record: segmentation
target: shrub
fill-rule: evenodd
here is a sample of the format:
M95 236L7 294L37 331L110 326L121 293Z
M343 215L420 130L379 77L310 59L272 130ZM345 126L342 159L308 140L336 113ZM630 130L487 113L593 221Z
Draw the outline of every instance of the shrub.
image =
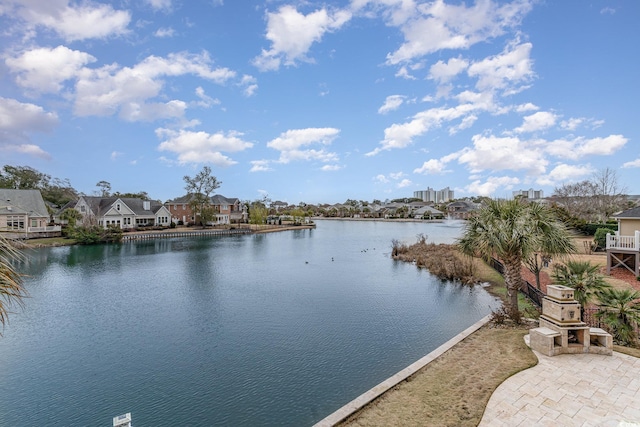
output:
M617 223L587 223L580 226L579 230L586 235L594 235L598 229L604 229L609 230L609 232L613 231L617 231L618 228Z
M612 230L608 228L599 228L595 231L594 236L594 243L596 244L597 248L604 249L606 248L606 238L607 234L612 234Z

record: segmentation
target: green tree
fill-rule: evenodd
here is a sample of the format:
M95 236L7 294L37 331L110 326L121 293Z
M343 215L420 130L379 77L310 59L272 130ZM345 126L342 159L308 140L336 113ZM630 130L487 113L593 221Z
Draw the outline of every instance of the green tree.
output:
M0 188L23 189L35 189L40 191L44 200L58 206L63 206L68 202L77 198L77 192L71 185L68 179L63 180L56 178L52 178L48 175L40 172L28 166L13 166L5 165L0 172Z
M584 311L587 305L597 300L602 292L611 287L599 272L599 266L591 264L589 261L578 261L570 260L565 264L554 264L552 277L555 284L570 287L574 289L574 297L581 305L581 318L584 318Z
M249 222L252 224L263 224L268 216L268 209L266 204L269 199L263 198L265 199L254 201L248 204L249 208Z
M204 166L202 170L197 174L193 178L185 175L183 179L185 182L185 188L187 192L191 197L189 204L194 214L194 217L200 216L205 208L210 204L210 196L221 184L213 174L210 167Z
M69 226L74 228L78 221L82 219L82 214L77 210L73 208L68 208L64 210L63 210L60 215L60 219L65 220L66 220Z
M98 195L101 197L110 197L111 195L111 190L112 188L110 183L106 181L102 180L95 184L98 188Z
M603 291L599 296L600 303L599 310L596 316L608 326L617 342L624 345L629 345L638 346L638 337L635 329L640 323L640 292L629 289L622 290L610 288Z
M0 188L21 189L41 189L48 183L51 178L47 175L27 166L15 166L5 165L0 172Z
M13 304L23 305L22 301L27 295L26 291L23 286L22 276L15 268L15 262L23 260L24 256L10 241L2 236L0 236L0 322L3 327L8 319L9 309Z
M544 245L554 248L553 253L565 253L576 252L571 237L565 226L558 221L549 208L537 203L527 203L517 200L491 200L480 208L478 212L467 221L463 235L458 241L459 248L464 254L481 257L487 260L494 256L503 262L505 282L507 289L508 305L507 310L514 319L518 320L518 294L522 281L521 269L523 262Z

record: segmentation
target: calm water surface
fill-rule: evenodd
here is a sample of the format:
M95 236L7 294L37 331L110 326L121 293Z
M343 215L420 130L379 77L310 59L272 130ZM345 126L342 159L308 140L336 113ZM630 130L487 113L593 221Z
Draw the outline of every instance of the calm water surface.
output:
M349 401L426 354L490 312L498 303L480 287L472 288L438 280L425 271L390 259L391 239L413 243L420 232L428 235L431 241L450 242L460 235L460 222L447 222L438 224L330 221L318 221L316 230L299 230L260 235L185 239L166 239L102 246L49 248L32 251L25 282L30 294L25 309L12 315L0 341L0 426L111 426L112 417L131 411L135 427L190 426L306 426L320 420Z

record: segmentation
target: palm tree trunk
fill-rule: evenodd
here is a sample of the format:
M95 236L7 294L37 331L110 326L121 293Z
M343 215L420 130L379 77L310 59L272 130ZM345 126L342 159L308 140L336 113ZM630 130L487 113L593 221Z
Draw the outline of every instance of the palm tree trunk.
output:
M504 274L507 291L507 295L509 303L509 311L512 315L518 312L518 293L521 287L521 283L522 279L521 274L521 260L516 257L511 257L504 260L504 264L505 270Z

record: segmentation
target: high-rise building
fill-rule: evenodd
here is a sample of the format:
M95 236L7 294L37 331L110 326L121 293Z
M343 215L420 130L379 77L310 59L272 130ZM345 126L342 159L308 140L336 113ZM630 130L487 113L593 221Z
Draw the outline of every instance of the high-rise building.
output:
M447 187L441 190L437 191L429 187L426 190L414 192L414 198L418 198L425 202L444 203L450 201L454 199L454 192Z
M543 199L544 195L543 190L535 190L531 188L527 190L521 190L513 191L512 193L514 198L518 197L519 196L524 197L530 199Z

